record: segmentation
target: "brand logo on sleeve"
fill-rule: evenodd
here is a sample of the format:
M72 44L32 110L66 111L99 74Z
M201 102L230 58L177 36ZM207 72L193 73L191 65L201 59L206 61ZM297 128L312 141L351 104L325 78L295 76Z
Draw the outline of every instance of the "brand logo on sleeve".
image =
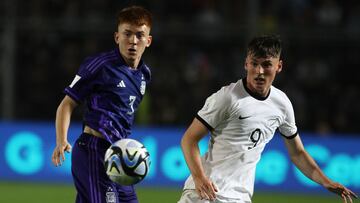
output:
M76 75L69 87L72 88L73 88L73 87L81 78L81 76L77 75Z

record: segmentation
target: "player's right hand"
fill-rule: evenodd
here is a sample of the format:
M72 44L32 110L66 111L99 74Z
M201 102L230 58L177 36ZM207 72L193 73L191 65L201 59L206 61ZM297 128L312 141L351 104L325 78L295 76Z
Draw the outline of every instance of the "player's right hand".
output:
M341 184L340 183L330 182L330 183L325 185L326 188L330 191L337 194L342 197L344 203L353 203L352 197L353 198L358 199L358 196L352 191Z
M218 190L213 182L208 178L204 176L205 177L199 178L194 178L195 188L196 191L200 198L201 199L203 199L213 201L216 199L216 193Z
M52 157L52 161L55 166L61 166L62 164L65 160L65 154L64 156L65 151L69 153L71 150L72 146L67 142L63 143L57 144L53 152Z

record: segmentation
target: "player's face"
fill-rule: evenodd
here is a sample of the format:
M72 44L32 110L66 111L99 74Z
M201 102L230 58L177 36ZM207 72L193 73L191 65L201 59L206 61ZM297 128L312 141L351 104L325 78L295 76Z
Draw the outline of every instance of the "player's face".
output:
M265 97L268 93L276 75L278 73L282 70L282 61L277 57L257 58L252 55L248 55L246 59L245 66L246 71L247 69L247 85L250 90L255 93L261 96Z
M128 23L123 23L118 26L118 30L114 33L115 42L118 44L120 52L122 56L128 65L134 68L137 68L138 64L145 49L145 48L150 46L152 39L150 35L150 28L146 25L142 25L140 26Z

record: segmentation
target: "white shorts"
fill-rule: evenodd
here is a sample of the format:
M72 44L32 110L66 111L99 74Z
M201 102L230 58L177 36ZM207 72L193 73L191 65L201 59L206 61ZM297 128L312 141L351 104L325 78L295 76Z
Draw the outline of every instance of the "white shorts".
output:
M217 197L214 201L206 200L201 200L199 196L194 189L185 189L182 194L178 203L252 203L248 201L239 200L223 199L225 198Z

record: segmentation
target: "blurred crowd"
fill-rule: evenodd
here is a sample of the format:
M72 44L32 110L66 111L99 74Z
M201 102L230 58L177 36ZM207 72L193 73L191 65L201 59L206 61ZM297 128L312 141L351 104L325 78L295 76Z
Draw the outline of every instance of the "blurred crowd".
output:
M154 13L153 44L144 54L145 61L152 69L153 80L137 116L137 124L142 125L188 125L207 97L222 86L236 81L244 76L244 62L246 42L255 35L265 33L275 33L280 35L283 41L283 52L284 68L274 85L286 92L294 106L297 124L301 131L316 132L325 135L329 133L360 133L360 107L360 83L356 74L360 63L360 2L355 0L230 0L223 1L205 0L172 1L150 0L135 1L111 0L104 1L94 0L30 0L26 1L12 1L16 6L13 14L15 25L14 78L15 92L14 119L19 120L54 120L57 106L63 97L63 89L70 84L84 58L89 55L115 48L113 36L116 26L116 12L121 8L130 4L142 5ZM0 7L1 15L0 36L7 28L3 22L10 16L3 16L8 6L1 2ZM81 107L73 118L80 121Z

